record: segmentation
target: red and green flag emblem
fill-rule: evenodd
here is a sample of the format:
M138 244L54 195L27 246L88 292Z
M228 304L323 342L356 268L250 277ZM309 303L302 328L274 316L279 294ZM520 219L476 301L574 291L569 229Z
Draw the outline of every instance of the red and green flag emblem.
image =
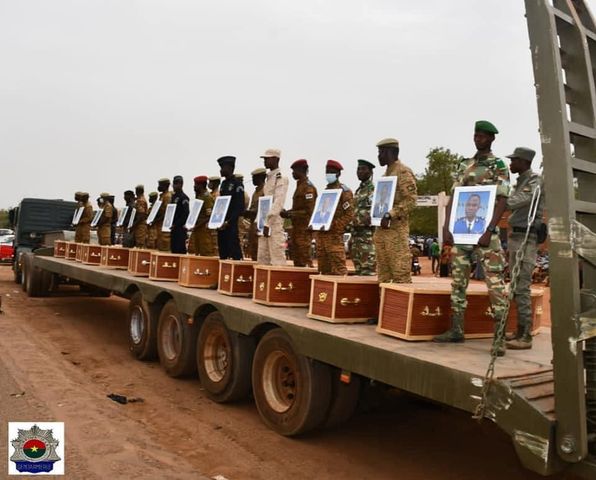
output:
M23 451L26 456L30 458L35 459L42 457L45 453L46 447L45 443L37 439L32 439L25 442L23 446Z

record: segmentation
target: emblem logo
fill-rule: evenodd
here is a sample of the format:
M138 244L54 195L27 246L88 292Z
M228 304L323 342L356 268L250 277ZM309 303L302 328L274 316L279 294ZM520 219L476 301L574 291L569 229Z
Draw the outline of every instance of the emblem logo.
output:
M60 422L45 422L33 425L29 422L9 422L9 440L15 452L10 456L9 475L47 474L56 475L64 474L64 448L63 444L64 434L64 424Z

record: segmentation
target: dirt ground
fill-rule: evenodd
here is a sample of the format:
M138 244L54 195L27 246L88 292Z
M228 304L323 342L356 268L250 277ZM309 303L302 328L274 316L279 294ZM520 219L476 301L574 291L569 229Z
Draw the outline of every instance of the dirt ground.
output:
M475 479L535 479L542 478L524 470L519 463L509 438L490 422L476 423L468 414L395 392L385 396L372 408L359 412L350 422L338 429L316 432L297 439L284 438L267 429L261 422L253 402L221 406L208 400L197 379L180 380L169 378L157 363L138 362L127 349L126 301L118 298L91 298L67 293L47 298L28 298L12 280L10 268L0 266L0 291L3 313L0 318L0 439L7 439L7 421L65 421L66 479L174 479L223 478L231 480L258 479ZM141 397L145 402L122 405L107 399L109 393ZM7 472L7 444L0 440L0 472Z

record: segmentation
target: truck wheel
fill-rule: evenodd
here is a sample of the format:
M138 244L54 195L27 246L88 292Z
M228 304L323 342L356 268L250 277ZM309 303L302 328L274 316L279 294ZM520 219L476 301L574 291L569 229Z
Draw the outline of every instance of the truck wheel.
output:
M257 345L253 362L252 375L253 394L260 416L268 426L281 435L290 436L306 432L315 428L322 424L329 409L331 394L331 370L329 366L296 353L290 337L281 329L275 329L268 332Z
M25 260L25 256L23 256L21 260L21 288L23 292L27 292L27 266Z
M157 326L158 322L155 314L152 313L149 304L144 300L141 292L136 292L130 299L128 311L129 341L129 346L131 351L136 358L140 360L151 360L157 358Z
M351 374L350 383L342 382L340 378L341 374L341 370L336 368L332 368L332 396L331 403L324 426L332 428L341 425L351 418L357 408L362 384L360 375Z
M220 403L229 402L246 398L250 392L251 382L251 367L255 349L255 342L254 338L228 330L223 321L222 315L218 312L211 312L205 319L202 325L197 339L196 356L197 370L201 384L211 399Z
M164 306L159 317L158 328L157 342L160 361L169 376L175 377L179 377L193 374L196 370L196 326L187 315L177 310L174 300L170 300Z
M29 297L42 297L48 295L51 284L51 280L52 274L49 272L38 268L33 265L33 254L25 254L23 257L23 264L26 265L26 290Z

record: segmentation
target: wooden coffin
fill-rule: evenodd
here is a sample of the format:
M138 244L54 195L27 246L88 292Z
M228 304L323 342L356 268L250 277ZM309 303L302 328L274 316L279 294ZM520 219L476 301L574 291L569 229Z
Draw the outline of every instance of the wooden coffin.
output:
M198 288L216 288L218 283L219 273L219 257L213 256L198 256L188 255L180 257L180 269L178 283L182 286Z
M66 242L65 249L65 259L70 260L76 260L76 249L77 243L73 242Z
M150 259L152 250L144 249L140 249L134 248L129 250L129 257L128 272L135 276L144 276L148 277L150 269Z
M220 260L218 291L220 293L233 296L242 296L251 297L253 290L253 278L255 261L233 260Z
M66 246L67 242L63 240L57 240L55 241L54 242L54 257L61 258L65 258L66 250Z
M376 276L344 276L322 275L311 275L311 290L308 317L333 323L361 323L378 317L379 309L379 284Z
M124 248L120 246L101 246L101 255L100 264L102 267L120 269L128 269L129 252L129 248Z
M151 251L150 261L149 280L170 281L177 282L179 278L180 262L180 257L183 255L157 251Z
M381 284L381 305L377 332L408 340L429 340L450 328L450 317L451 311L450 302L451 286L449 282L417 283L410 284ZM491 313L490 303L486 286L479 283L470 283L467 292L468 304L465 315L465 338L491 338L494 334L494 320ZM543 293L541 289L533 288L531 294L533 314L533 329L534 333L540 326ZM515 303L512 302L508 318L507 331L516 331L516 320L517 316Z
M82 263L90 265L100 265L101 257L101 246L92 244L84 244L82 251Z
M317 273L317 269L313 268L286 266L255 265L254 270L253 299L254 302L272 306L302 307L309 305L310 291L310 276Z
M75 260L78 262L82 262L83 252L83 251L85 244L81 243L77 243L76 245L76 249Z

